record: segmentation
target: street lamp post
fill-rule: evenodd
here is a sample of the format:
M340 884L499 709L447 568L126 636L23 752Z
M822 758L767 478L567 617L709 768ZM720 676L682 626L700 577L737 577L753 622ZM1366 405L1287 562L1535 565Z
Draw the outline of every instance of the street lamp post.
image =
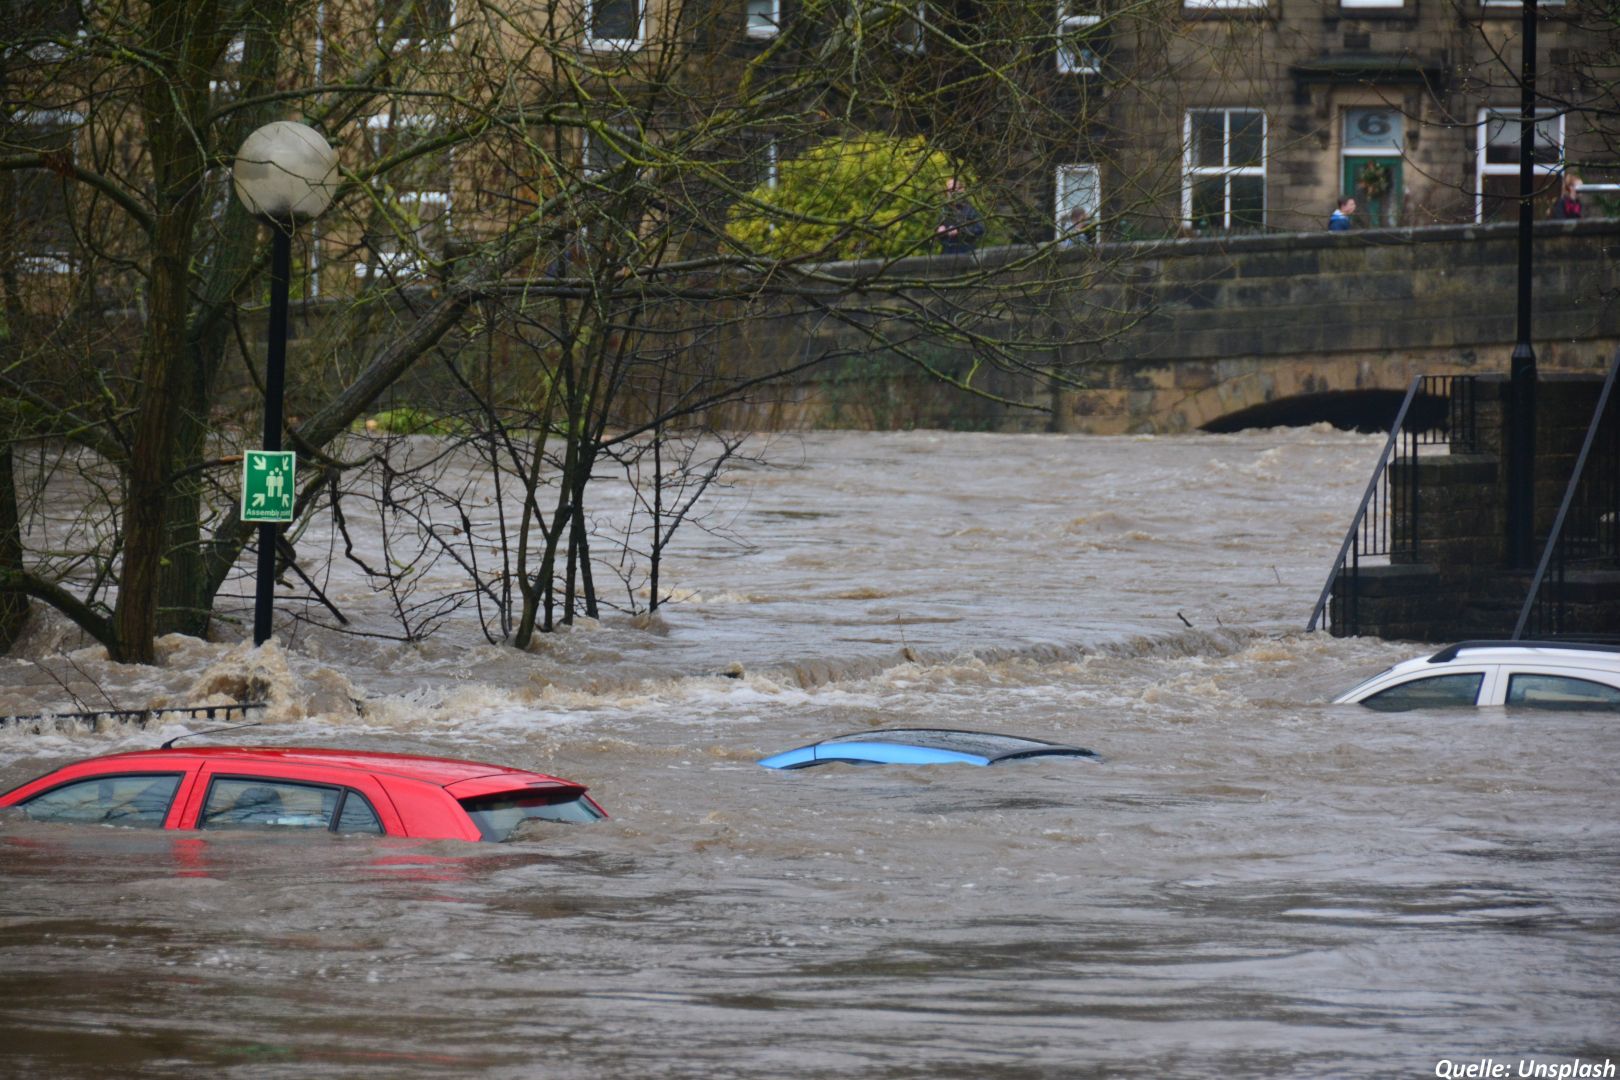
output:
M1508 480L1508 554L1511 567L1532 567L1534 560L1534 487L1536 423L1536 359L1531 336L1532 295L1531 276L1535 138L1536 130L1535 101L1537 0L1522 0L1522 24L1517 326L1516 343L1510 360L1510 402Z
M246 138L236 156L232 174L236 195L253 215L271 226L273 241L270 284L271 290L266 364L263 451L280 451L281 441L292 233L301 223L315 219L329 205L338 177L337 153L315 129L295 122L279 121L258 128ZM254 641L257 647L271 636L277 523L269 520L259 525Z

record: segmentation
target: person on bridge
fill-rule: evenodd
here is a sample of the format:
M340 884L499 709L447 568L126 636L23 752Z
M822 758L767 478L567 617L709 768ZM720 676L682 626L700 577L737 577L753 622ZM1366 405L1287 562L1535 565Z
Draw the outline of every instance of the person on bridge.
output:
M1330 216L1328 227L1329 231L1349 231L1352 226L1352 216L1356 210L1356 200L1351 196L1344 196L1338 200L1337 207Z
M1558 220L1579 220L1583 214L1579 194L1582 184L1578 175L1572 171L1565 171L1560 191L1551 211L1551 218Z
M946 181L945 204L942 219L936 230L936 237L940 242L942 252L946 254L964 254L972 252L976 244L986 231L982 218L967 196L959 180L953 177Z

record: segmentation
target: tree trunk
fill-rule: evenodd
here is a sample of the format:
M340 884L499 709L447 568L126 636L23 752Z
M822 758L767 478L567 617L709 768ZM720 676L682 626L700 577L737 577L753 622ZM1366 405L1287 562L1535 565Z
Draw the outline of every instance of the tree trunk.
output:
M207 0L194 4L181 0L158 0L150 9L146 38L163 62L143 94L143 117L152 167L155 212L148 280L148 313L139 363L142 393L135 417L125 495L122 566L114 618L117 640L115 660L152 664L159 621L159 581L168 547L168 513L171 476L177 462L181 411L196 373L196 354L186 347L194 235L205 183L206 159L195 141L208 100L208 71L217 53L192 34L194 26L217 27L218 7Z
M13 454L10 446L0 446L0 574L11 571L21 572L23 551L13 469ZM8 652L18 639L29 615L28 598L20 592L0 591L0 655Z

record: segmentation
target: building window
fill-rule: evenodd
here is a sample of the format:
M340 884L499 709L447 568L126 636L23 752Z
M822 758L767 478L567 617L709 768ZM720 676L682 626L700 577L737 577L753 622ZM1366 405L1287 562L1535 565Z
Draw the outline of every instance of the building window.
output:
M1058 4L1057 19L1057 41L1056 60L1058 72L1064 74L1095 74L1099 68L1096 52L1089 44L1089 36L1100 21L1099 15L1080 13L1081 3L1063 2Z
M586 7L588 47L604 50L625 50L638 48L642 44L644 11L640 0L588 0Z
M378 32L380 37L393 27L396 20L402 19L397 45L404 46L438 43L448 46L454 19L454 0L378 0Z
M1183 0L1183 7L1188 10L1244 10L1265 9L1268 5L1268 0Z
M11 116L9 137L15 149L38 152L47 159L46 166L16 170L13 174L11 215L15 234L2 243L15 253L20 270L44 273L66 273L72 269L72 252L75 245L67 191L68 175L76 155L74 146L84 122L80 113L64 110L40 110L18 113Z
M78 4L61 0L15 0L14 4L0 9L5 14L8 33L8 51L14 42L23 46L31 58L38 60L56 60L64 57L66 44L84 37L84 31L81 8Z
M372 179L374 207L365 232L365 253L355 269L356 276L416 277L426 273L433 262L444 259L449 243L452 163L448 151L435 150L396 164ZM428 114L389 114L370 116L366 122L373 163L380 163L410 150L413 145L433 133L438 118Z
M1519 195L1520 114L1517 108L1482 108L1477 129L1477 181L1475 195L1475 221L1485 222L1516 214ZM1535 175L1544 177L1558 172L1563 158L1564 134L1563 116L1553 109L1537 109L1533 145L1533 170ZM1537 181L1537 189L1547 181Z
M1340 0L1340 6L1344 9L1382 9L1386 10L1403 8L1406 0Z
M621 125L609 125L606 135L587 129L582 134L582 160L584 175L589 178L599 177L612 172L625 163L628 158L624 148L633 141L634 135L630 129Z
M1100 183L1098 166L1092 164L1065 164L1057 167L1055 178L1055 239L1069 243L1088 242L1096 238L1097 219L1100 209Z
M1185 120L1185 178L1183 196L1183 222L1199 230L1263 227L1265 219L1266 116L1262 111L1248 109L1189 110Z
M747 35L752 38L767 38L775 36L779 32L781 19L780 0L747 0Z
M1357 201L1356 217L1363 226L1396 226L1401 224L1401 212L1404 199L1404 115L1397 109L1379 106L1347 108L1343 113L1339 194L1352 197Z
M908 53L919 54L925 50L925 33L927 25L927 2L920 2L908 6L908 10L902 14L896 33L895 43L897 47Z
M779 183L779 157L778 144L773 140L766 140L758 143L751 147L746 163L751 181L750 187L763 187L774 189Z

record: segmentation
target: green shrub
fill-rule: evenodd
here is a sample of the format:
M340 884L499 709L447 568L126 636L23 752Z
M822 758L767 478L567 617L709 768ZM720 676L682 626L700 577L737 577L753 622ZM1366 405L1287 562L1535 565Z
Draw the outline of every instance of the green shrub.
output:
M366 430L384 434L413 435L419 434L436 435L455 435L463 428L460 423L451 418L439 417L411 406L402 406L377 413L365 422Z
M727 231L732 239L751 252L775 258L816 257L828 260L925 254L935 249L935 230L940 221L946 181L955 175L972 191L972 177L941 151L930 149L922 138L899 139L882 135L870 134L826 141L781 165L776 185L757 186L730 214Z

